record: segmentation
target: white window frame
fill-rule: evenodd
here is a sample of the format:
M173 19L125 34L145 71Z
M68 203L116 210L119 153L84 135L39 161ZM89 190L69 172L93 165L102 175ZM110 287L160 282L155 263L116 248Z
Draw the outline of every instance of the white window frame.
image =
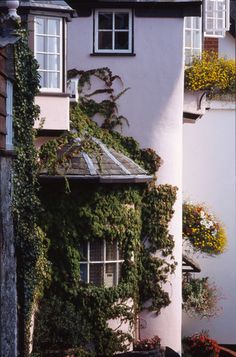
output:
M128 9L96 9L94 14L95 18L94 23L94 34L95 42L94 47L95 53L132 53L133 48L132 45L133 27L132 10ZM112 31L112 49L100 49L98 48L99 40L99 31L100 31L98 27L99 25L99 13L112 13L113 15L112 26L112 30L100 30L105 32L108 31ZM115 29L115 14L117 13L128 13L129 17L129 26L128 30L123 30ZM115 49L115 33L118 32L128 32L128 49L123 50L121 49Z
M197 56L201 57L202 49L202 18L200 17L198 17L199 21L199 28L195 27L194 26L194 19L197 17L185 17L184 24L185 33L184 34L184 39L185 47L184 45L185 54L185 65L190 65L191 63L191 59L192 59ZM199 32L199 47L194 47L194 33L197 33L195 32ZM186 33L187 31L190 32L190 46L187 46L186 43ZM186 54L186 50L189 50L190 52L190 63L187 63L186 61L187 57ZM189 19L190 23L190 27L187 27L187 19ZM198 54L195 53L198 52Z
M225 33L229 30L230 26L230 0L206 0L203 4L203 9L204 31L204 36L207 37L221 38L225 37ZM209 11L208 13L207 6L210 2L213 6L213 16L209 16ZM212 23L212 28L208 28L208 20L211 19L213 24ZM220 2L223 6L223 10L218 10L218 5ZM222 20L222 27L218 27L218 20ZM222 15L222 17L219 16Z
M45 52L37 51L37 35L39 35L45 37L56 37L60 38L60 48L58 53L50 53L52 54L59 55L60 61L59 71L51 70L47 69L43 70L40 68L37 70L48 73L53 72L53 73L57 72L59 75L59 87L54 88L52 87L41 87L40 90L42 92L47 92L51 93L56 92L62 92L63 90L63 19L59 17L45 16L36 16L34 20L34 53L36 60L37 58L37 54L48 54L51 52ZM37 34L37 20L40 19L44 19L59 20L60 24L60 31L59 35L39 34Z
M86 283L90 284L90 265L92 264L96 264L103 265L103 274L104 286L106 287L105 283L106 265L109 264L116 264L116 280L114 285L111 286L116 286L117 286L119 282L120 276L120 266L124 261L124 259L120 259L118 243L116 241L116 253L117 259L115 260L106 260L106 241L101 240L101 244L103 244L103 260L95 261L94 260L90 260L90 241L86 242L87 244L87 260L83 261L80 261L80 265L86 265L87 267L87 279ZM111 287L110 286L106 286L109 287Z
M13 83L9 80L7 80L6 93L7 94L6 101L6 150L13 150Z

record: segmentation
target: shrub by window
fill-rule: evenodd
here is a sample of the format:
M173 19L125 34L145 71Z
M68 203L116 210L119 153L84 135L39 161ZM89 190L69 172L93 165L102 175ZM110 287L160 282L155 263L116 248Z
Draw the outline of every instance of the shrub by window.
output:
M131 10L113 10L104 9L100 10L95 10L95 52L102 53L131 53L132 49L132 14Z
M81 280L87 283L92 283L97 286L101 286L110 287L118 285L120 278L121 265L124 260L121 252L116 241L110 242L100 240L96 240L93 242L83 242L80 247L81 260L80 267Z

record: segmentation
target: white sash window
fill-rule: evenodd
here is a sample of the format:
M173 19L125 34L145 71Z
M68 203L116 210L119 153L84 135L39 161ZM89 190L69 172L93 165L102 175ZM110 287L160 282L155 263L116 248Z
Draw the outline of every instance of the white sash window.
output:
M223 37L225 36L225 32L229 30L230 23L229 18L230 20L230 5L229 0L205 0L203 9L204 11L204 35L207 37Z
M201 56L202 48L202 19L199 17L186 17L185 20L185 63L186 65L190 65L194 57L199 57Z
M40 78L41 90L47 92L57 92L62 91L62 18L46 17L47 16L39 17L37 16L35 19L35 56L39 64L39 70Z

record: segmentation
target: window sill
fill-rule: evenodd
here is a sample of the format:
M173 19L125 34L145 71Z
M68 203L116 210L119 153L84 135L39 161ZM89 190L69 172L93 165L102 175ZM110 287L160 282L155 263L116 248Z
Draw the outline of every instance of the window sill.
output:
M35 96L52 97L68 97L70 96L69 93L65 93L53 92L40 92Z
M134 57L137 55L134 53L120 53L104 52L94 52L96 53L91 53L90 56L101 56L114 57L112 56L117 57L115 56L120 57Z

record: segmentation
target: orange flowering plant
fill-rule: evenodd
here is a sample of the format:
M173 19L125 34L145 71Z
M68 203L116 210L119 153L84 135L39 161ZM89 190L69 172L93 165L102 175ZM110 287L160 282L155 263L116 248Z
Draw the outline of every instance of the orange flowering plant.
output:
M200 204L194 204L185 202L183 205L183 240L190 242L194 250L198 252L205 253L209 255L218 255L224 252L227 245L227 238L225 230L221 222L219 222L213 214L209 213L207 209L204 205Z
M156 349L160 347L160 340L159 336L155 336L152 338L148 338L141 340L137 340L134 344L134 351L148 351Z
M185 337L183 340L183 348L184 352L183 356L186 357L219 357L220 349L220 348L217 342L209 337L208 334L203 332L204 333L201 333L195 334L189 337Z

